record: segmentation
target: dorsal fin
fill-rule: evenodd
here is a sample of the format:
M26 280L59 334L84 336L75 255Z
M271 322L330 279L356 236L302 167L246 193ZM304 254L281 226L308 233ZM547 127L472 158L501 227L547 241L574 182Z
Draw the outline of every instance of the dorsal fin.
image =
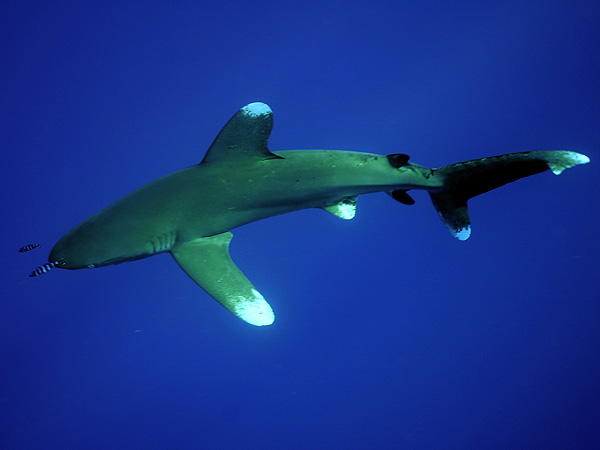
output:
M260 159L283 159L268 150L267 142L273 126L273 114L269 106L264 103L256 102L247 105L240 109L227 123L220 132L204 157L201 163L209 163L223 161L234 161L240 158L254 157Z
M393 154L387 155L388 162L389 162L391 166L395 168L399 168L407 165L409 160L409 155L405 154L401 154L399 153L397 154Z

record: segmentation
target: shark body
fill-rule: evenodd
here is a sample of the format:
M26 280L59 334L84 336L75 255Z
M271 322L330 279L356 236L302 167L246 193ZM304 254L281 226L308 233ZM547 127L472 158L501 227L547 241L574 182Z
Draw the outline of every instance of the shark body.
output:
M204 290L237 316L253 325L268 325L274 322L273 311L265 299L233 262L229 255L230 230L242 225L273 216L308 208L321 208L343 219L354 218L357 195L383 191L402 203L411 204L412 200L405 192L411 189L424 189L428 191L439 214L449 230L460 240L468 239L470 232L467 199L522 177L550 169L557 174L568 167L589 162L585 155L567 151L552 151L517 153L459 163L437 169L433 169L408 162L408 156L403 154L381 155L358 152L326 150L294 150L271 152L266 145L273 123L272 110L263 103L252 103L239 110L222 129L200 164L167 175L138 189L87 219L67 233L52 249L48 263L31 274L38 275L53 267L72 269L99 267L143 258L169 251L182 269Z

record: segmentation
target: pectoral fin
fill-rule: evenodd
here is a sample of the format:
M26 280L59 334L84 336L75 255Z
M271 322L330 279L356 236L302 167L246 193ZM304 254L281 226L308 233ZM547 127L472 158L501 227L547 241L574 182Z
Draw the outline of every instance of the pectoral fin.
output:
M229 243L233 236L229 231L221 234L192 241L178 244L171 250L172 255L181 268L201 287L216 300L241 319L253 325L260 326L273 324L274 314L270 306L264 298L232 261L229 252Z

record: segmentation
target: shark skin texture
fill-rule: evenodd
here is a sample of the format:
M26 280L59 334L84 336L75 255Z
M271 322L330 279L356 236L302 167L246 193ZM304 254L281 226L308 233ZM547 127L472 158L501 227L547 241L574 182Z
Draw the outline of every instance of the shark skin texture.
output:
M305 150L269 151L267 143L273 124L273 114L268 105L258 102L245 105L226 124L208 150L201 163L164 176L134 191L82 222L62 237L51 251L48 262L32 272L30 276L38 276L53 268L75 269L99 267L131 261L169 251L177 263L199 286L231 312L249 324L260 326L273 324L275 316L269 304L231 259L229 249L233 228L259 220L307 208L320 208L345 220L354 218L357 196L368 193L387 192L401 204L415 203L406 191L413 189L427 190L439 215L450 232L458 239L465 240L470 236L470 222L467 205L470 198L523 177L549 170L558 175L565 169L590 162L587 156L571 151L541 151L514 153L462 162L438 168L430 168L411 163L405 154L380 155L360 152L332 150Z

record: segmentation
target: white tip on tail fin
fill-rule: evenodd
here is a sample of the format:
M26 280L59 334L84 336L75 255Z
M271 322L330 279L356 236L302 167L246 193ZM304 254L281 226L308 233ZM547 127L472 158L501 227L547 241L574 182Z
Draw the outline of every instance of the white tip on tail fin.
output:
M590 158L585 155L576 152L568 151L557 151L558 156L554 158L548 158L547 163L553 173L557 175L561 174L564 170L575 166L581 164L586 164L590 162Z
M465 227L457 230L452 230L454 236L458 239L462 241L466 240L470 237L471 233L471 228L469 224Z
M459 240L465 240L469 238L471 231L469 214L467 204L469 199L521 178L543 172L549 169L556 175L562 173L565 169L590 162L589 158L582 154L570 151L534 151L501 155L456 163L433 170L435 176L443 178L443 187L436 191L429 191L434 206L448 230Z

